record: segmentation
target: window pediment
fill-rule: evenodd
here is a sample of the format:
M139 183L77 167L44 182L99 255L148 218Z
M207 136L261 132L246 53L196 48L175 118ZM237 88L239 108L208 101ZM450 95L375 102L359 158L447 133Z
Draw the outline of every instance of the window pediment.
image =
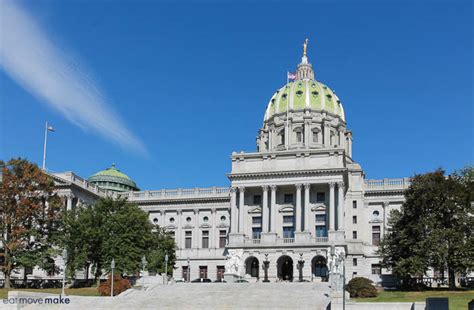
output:
M253 206L255 207L251 207L248 212L249 213L261 213L262 210L260 206Z
M294 211L294 207L291 205L287 205L283 206L279 208L279 212L292 212Z
M326 209L326 208L325 204L321 203L316 203L318 204L313 205L311 209L311 211L325 211Z

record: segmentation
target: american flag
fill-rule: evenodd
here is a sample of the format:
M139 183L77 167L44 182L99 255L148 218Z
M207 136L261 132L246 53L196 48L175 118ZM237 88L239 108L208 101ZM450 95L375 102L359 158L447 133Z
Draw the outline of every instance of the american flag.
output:
M296 78L296 73L288 72L287 73L287 79L290 80L294 81Z

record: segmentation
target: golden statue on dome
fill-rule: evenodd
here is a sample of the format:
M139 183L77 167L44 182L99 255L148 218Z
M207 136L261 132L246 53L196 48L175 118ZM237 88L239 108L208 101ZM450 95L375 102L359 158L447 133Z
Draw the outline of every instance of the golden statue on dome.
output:
M303 44L303 55L306 56L307 54L307 47L309 40L310 39L306 38Z

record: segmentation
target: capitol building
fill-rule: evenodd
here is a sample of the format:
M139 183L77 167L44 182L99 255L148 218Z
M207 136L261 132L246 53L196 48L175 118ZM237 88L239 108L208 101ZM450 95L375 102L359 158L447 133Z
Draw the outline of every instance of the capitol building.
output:
M228 261L236 262L235 273L249 281L263 281L266 271L269 281L327 281L331 260L336 253L343 254L346 280L356 276L368 277L378 284L391 278L389 272L380 266L381 258L376 253L391 210L400 208L404 200L403 194L409 185L409 179L390 179L374 180L366 179L363 168L353 160L352 152L353 134L350 129L350 117L346 116L341 100L330 87L317 80L312 66L308 58L305 45L303 55L291 80L272 94L265 108L262 103L263 122L256 138L256 150L248 152L233 152L231 158L230 186L220 187L179 189L139 189L136 183L114 165L97 173L86 180L72 172L53 173L59 195L64 196L68 210L84 205L92 205L97 199L111 194L125 197L148 213L151 222L165 228L175 238L177 259L173 273L174 279L193 280L197 278L223 279L228 270Z

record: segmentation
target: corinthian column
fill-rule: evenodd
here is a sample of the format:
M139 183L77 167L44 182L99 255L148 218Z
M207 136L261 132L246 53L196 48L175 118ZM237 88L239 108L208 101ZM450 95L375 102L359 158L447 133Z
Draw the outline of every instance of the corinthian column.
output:
M270 229L272 233L276 233L277 232L276 227L276 219L277 215L276 204L276 185L272 185L270 186L271 190L271 203L270 201L271 207L271 225Z
M304 219L304 228L306 232L311 232L312 229L311 229L310 225L311 221L310 217L311 213L310 206L310 190L311 184L304 184L304 190L305 188L304 197L304 214L305 212Z
M245 221L244 207L245 187L239 187L239 233L245 234L244 220Z
M344 212L344 183L339 181L338 186L338 201L337 220L337 230L340 231L344 230L343 224Z
M235 187L231 187L230 192L231 190L231 228L231 233L237 233L238 219L238 213L236 201L236 189Z
M302 184L296 184L296 201L295 214L296 232L301 232L302 215L301 208L301 192Z
M262 186L262 196L263 194L262 203L262 232L269 232L269 219L268 200L268 186Z
M335 184L334 182L330 182L329 185L330 190L329 213L329 229L330 231L334 231L335 229L335 224L336 220L335 213Z

